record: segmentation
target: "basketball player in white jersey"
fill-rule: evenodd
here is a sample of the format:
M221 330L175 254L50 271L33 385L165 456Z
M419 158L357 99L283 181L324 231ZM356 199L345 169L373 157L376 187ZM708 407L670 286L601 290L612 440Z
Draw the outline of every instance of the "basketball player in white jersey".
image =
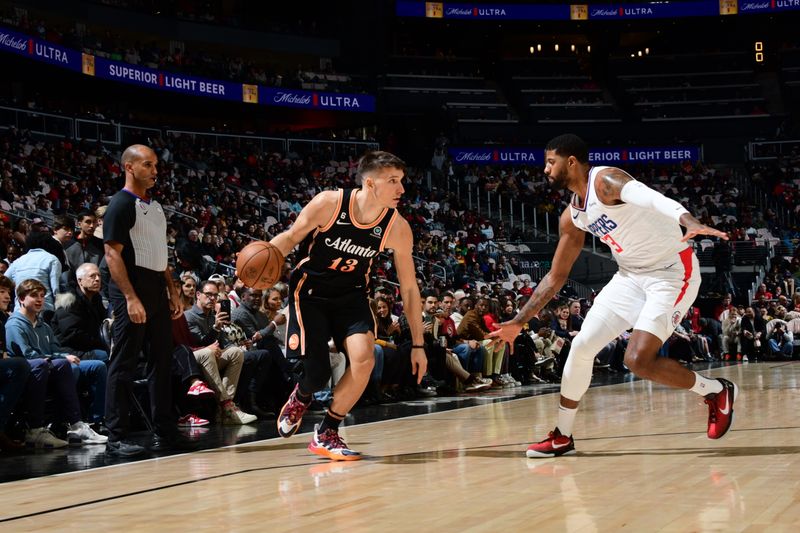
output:
M690 390L704 397L709 407L707 437L717 440L726 433L732 421L734 400L738 392L737 385L723 379L710 379L689 370L670 358L658 357L658 353L697 296L701 280L698 261L687 241L698 235L709 235L727 239L725 233L702 224L681 205L644 185L622 170L614 167L590 167L587 146L578 136L567 134L551 139L545 150L545 171L554 189L568 188L573 194L570 207L560 217L560 236L551 269L538 285L529 301L512 320L500 325L500 329L490 334L495 343L507 342L511 346L524 325L544 307L562 287L583 246L586 231L592 233L610 247L620 269L597 297L572 345L563 373L557 426L546 439L529 447L526 454L529 458L551 457L575 453L572 431L579 401L590 386L594 358L603 347L625 330L633 328L624 360L629 369L638 376L666 385ZM687 228L683 235L680 226Z

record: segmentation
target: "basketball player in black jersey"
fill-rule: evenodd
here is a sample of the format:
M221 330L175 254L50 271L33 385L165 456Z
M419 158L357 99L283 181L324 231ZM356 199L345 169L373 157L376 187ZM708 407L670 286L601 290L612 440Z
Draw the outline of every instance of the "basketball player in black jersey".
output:
M287 438L296 432L314 392L325 387L331 375L328 341L332 336L337 347L348 354L350 365L335 389L333 401L321 424L317 426L308 450L334 460L356 460L362 458L359 453L349 449L338 433L338 426L364 391L374 365L375 320L368 303L369 271L379 252L392 248L402 297L412 336L411 368L419 383L428 368L424 348L420 297L412 258L413 236L409 225L396 209L404 190L402 182L406 163L388 152L376 151L364 155L359 162L358 173L362 183L360 189L325 191L315 196L300 213L292 227L270 241L286 256L300 243L299 254L301 258L290 277L289 316L286 345L287 356L304 358L304 376L282 409L277 421L278 433Z

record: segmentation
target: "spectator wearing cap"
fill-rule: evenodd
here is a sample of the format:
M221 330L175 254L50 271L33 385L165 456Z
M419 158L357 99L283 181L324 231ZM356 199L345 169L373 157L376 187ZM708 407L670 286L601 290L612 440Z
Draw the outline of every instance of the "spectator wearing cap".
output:
M40 217L34 217L30 224L29 232L37 231L41 232L50 231L46 221Z

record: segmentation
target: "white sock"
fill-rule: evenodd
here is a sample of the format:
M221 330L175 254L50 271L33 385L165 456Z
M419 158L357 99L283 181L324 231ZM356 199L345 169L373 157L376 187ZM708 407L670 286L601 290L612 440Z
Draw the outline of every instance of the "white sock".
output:
M719 380L707 378L695 372L696 380L694 385L690 390L701 396L705 396L712 393L720 393L723 389L723 385Z
M563 436L571 436L577 411L577 407L573 409L567 408L559 404L559 408L557 422L557 427Z

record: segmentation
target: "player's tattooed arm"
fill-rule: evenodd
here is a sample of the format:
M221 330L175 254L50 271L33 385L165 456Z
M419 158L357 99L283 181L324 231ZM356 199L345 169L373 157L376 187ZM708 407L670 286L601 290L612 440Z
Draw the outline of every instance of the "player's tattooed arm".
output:
M610 167L597 174L596 191L601 202L607 205L613 205L622 203L621 196L621 192L624 185L633 179L629 174L620 169L614 167Z

